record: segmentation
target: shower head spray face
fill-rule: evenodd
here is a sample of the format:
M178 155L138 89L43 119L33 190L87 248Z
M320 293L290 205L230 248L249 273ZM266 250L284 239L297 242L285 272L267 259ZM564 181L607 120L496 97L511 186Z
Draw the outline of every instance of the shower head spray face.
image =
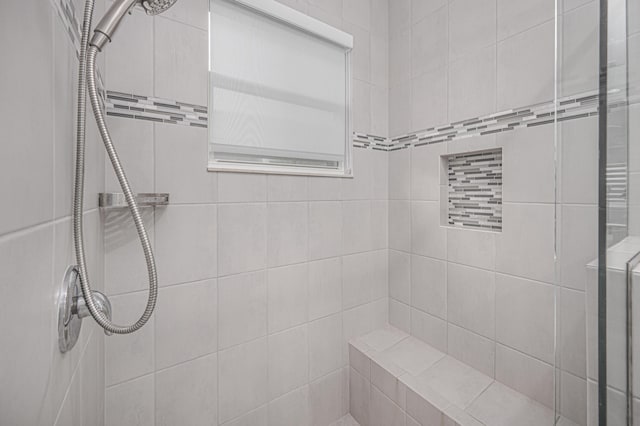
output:
M142 5L148 15L156 15L164 12L172 6L178 0L142 0Z
M142 5L148 15L156 15L162 13L171 7L177 0L115 0L112 5L100 21L96 26L90 44L96 47L100 50L106 45L106 43L111 41L114 33L126 15L138 4Z

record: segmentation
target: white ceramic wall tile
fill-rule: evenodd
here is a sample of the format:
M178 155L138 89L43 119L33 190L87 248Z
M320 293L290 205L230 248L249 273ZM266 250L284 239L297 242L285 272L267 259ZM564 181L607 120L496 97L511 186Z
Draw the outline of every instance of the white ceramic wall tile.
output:
M153 57L154 53L153 44L154 21L146 16L142 9L134 9L127 21L118 31L118 42L109 45L109 48L105 50L107 59L106 63L105 76L108 82L109 89L126 93L136 93L153 94L153 74L154 68ZM76 10L76 16L82 20L82 10Z
M411 309L411 325L410 329L411 335L427 343L437 349L443 352L447 352L447 324L444 320L421 311L417 309Z
M560 34L559 44L561 57L560 62L560 95L564 96L592 90L598 90L598 57L599 11L598 3L590 2L583 6L565 13L559 26Z
M109 386L154 372L154 330L155 314L146 325L135 333L124 335L115 335L105 341L105 384ZM144 310L147 300L147 292L142 292L110 297L113 308L113 319L119 324L128 324L137 321Z
M263 338L218 352L218 393L219 397L218 418L220 423L227 422L260 406L268 401L268 385L267 381L268 361L268 349L267 338Z
M441 8L426 17L412 26L411 49L411 55L412 75L416 76L428 71L434 70L443 66L448 62L448 46L449 42L448 37L448 8Z
M388 0L371 0L371 34L376 35L383 36L388 39L389 33L389 9L390 9Z
M343 410L342 406L343 392L342 381L343 383L343 373L339 370L310 383L309 388L309 400L310 422L312 426L325 426L338 419L342 416Z
M554 205L550 204L518 204L504 203L503 208L503 228L502 233L496 235L496 267L497 271L546 282L554 282L554 243L555 221ZM527 244L522 244L522 241L527 241Z
M497 139L497 144L502 147L503 161L503 202L528 202L551 203L555 202L556 195L555 168L555 149L554 126L550 125L546 125L528 128L516 129L512 131L498 134Z
M366 30L370 30L371 16L371 4L370 0L350 0L352 1L343 2L343 17L344 21L357 25Z
M268 270L268 329L269 333L280 331L306 322L308 317L308 264L300 264L291 266L272 269Z
M215 202L217 197L217 173L207 172L208 149L207 140L207 130L202 128L155 123L155 184L156 192L169 193L172 204L179 203L206 203Z
M410 253L411 249L412 230L411 225L411 204L409 201L391 200L389 202L389 248Z
M407 333L410 333L410 306L406 304L402 303L390 298L389 301L389 323L395 327Z
M264 405L256 409L238 417L228 422L224 423L224 426L268 426L268 405Z
M457 325L468 329L489 338L493 338L495 334L495 277L493 272L468 267L449 263L447 273L447 312L448 320Z
M545 23L516 35L498 43L497 56L497 110L500 111L524 105L529 105L553 99L554 65L554 21L549 21ZM522 84L523 80L530 84Z
M374 154L372 150L356 148L354 146L353 153L353 161L354 177L350 178L340 179L342 187L341 194L343 200L364 200L371 199L373 187L373 165L372 158Z
M495 342L485 338L466 329L456 326L452 324L448 324L447 335L447 353L457 359L469 365L490 377L494 377L495 373Z
M77 67L75 47L70 44L68 30L58 21L58 25L54 25L53 46L55 54L53 58L53 106L55 110L55 119L53 123L53 137L54 185L56 189L56 195L53 201L55 218L70 216L72 207L74 146L75 138L75 111L74 106L77 94L71 89L77 85ZM92 138L90 143L94 143Z
M450 3L449 10L449 45L450 59L454 60L469 53L496 43L496 0L457 0ZM478 81L483 81L481 77L477 76Z
M109 129L120 159L124 168L127 172L127 178L135 193L154 192L154 154L153 123L136 120L126 120L110 117L108 121ZM111 167L110 161L107 156L105 160L105 190L109 192L123 192Z
M388 262L389 266L389 297L390 297L406 304L411 304L411 255L407 253L394 250L390 250Z
M287 426L304 426L309 425L309 386L304 386L270 402L268 408L269 424Z
M344 254L358 253L370 250L372 246L371 223L371 201L346 201L342 203L342 250Z
M442 67L425 73L413 78L412 83L412 94L411 98L412 104L412 125L414 129L425 129L446 123L448 118L448 67Z
M3 338L5 342L0 350L0 357L3 361L2 380L5 385L0 392L0 408L3 420L15 424L27 423L32 425L37 422L39 412L33 407L41 407L45 396L49 374L49 357L41 355L50 353L50 341L52 337L54 310L55 306L52 302L57 294L58 285L54 288L51 284L52 273L53 227L49 225L0 239L0 274L5 284L0 287L0 309L7 318L22 318L20 327L7 326L3 328ZM57 282L62 277L56 277Z
M156 368L162 368L217 351L217 284L215 280L209 280L196 283L186 284L162 288L159 293L157 310L155 314L155 342Z
M309 242L309 259L311 260L328 258L337 256L341 254L342 233L342 206L340 202L335 201L331 202L309 202L309 234L308 238Z
M443 160L441 156L446 154L447 148L447 144L442 143L428 146L423 146L411 149L411 200L418 200L438 201L440 196L440 186L446 172L443 166Z
M349 374L349 395L350 407L349 412L359 424L369 425L370 395L371 386L369 381L352 368L351 367Z
M421 20L428 15L436 11L442 7L448 5L448 0L411 0L411 6L412 20L414 23Z
M155 424L154 415L154 375L148 375L140 378L107 388L105 394L105 426L117 426L131 424L142 426L151 426Z
M378 35L374 35L372 30L371 41L371 82L373 85L382 89L388 89L389 83L389 40L387 35L383 36ZM377 0L377 3L383 3L386 1ZM384 136L384 133L379 135ZM380 133L374 132L376 134Z
M389 131L390 135L398 135L407 133L412 131L411 114L411 82L405 82L395 86L391 86L389 94ZM391 186L392 179L392 174L390 174L390 199L397 198L397 194L393 190L394 186ZM394 153L390 153L390 160L394 157Z
M521 279L511 276L496 273L496 293L495 297L496 323L496 341L552 364L554 360L554 350L555 326L554 322L555 302L554 287L548 284Z
M530 357L514 350L498 344L496 347L496 380L501 383L539 402L548 407L553 407L553 400L554 372L552 366Z
M106 293L110 295L120 294L148 288L148 273L144 255L134 223L130 218L129 210L112 209L102 212L104 235L104 257L105 269L104 276ZM154 213L152 208L141 208L140 210L152 247L154 243ZM95 280L97 271L89 270L90 279Z
M426 202L411 202L411 245L413 253L440 259L445 259L447 250L447 228L440 226L440 207L439 203L430 201Z
M561 124L560 143L561 156L560 173L561 196L563 203L597 204L598 160L598 117L590 117L577 120L566 121Z
M218 202L255 202L267 200L267 176L262 174L240 173L220 173L218 177Z
M304 201L308 199L308 192L307 177L302 176L267 175L267 200L272 202L285 201Z
M2 119L1 123L6 141L0 161L0 192L13 202L4 210L0 228L0 235L50 220L53 213L53 184L54 180L53 147L53 81L51 74L54 55L52 48L53 23L57 24L51 8L30 2L24 4L8 5L3 11L3 32L7 38L23 40L20 44L3 43L0 53L15 65L7 68L3 73L1 89L4 101L0 110ZM27 93L24 85L15 82L32 81ZM37 116L37 126L32 122ZM33 97L25 94L34 93Z
M371 86L371 104L370 108L371 116L371 128L370 132L376 135L380 135L386 137L389 135L389 91L386 87L380 86Z
M343 256L342 260L343 306L346 309L372 301L372 292L371 283L374 278L373 271L373 258L371 252Z
M522 0L497 0L497 31L499 40L509 37L554 18L555 12L555 4L553 0L536 0L532 1Z
M311 321L340 311L342 307L342 265L341 258L334 258L309 263L308 267L309 273L308 292L309 308L309 320Z
M341 347L342 323L342 314L335 314L312 322L308 323L309 351L309 380L314 380L339 369L342 365L342 351Z
M327 1L315 0L308 0L309 6L308 11L309 15L338 28L342 27L342 16L343 0L331 0Z
M306 261L308 257L308 203L274 203L267 206L267 263L269 267L291 264Z
M371 269L373 274L370 287L371 287L371 300L374 301L389 297L389 251L385 249L371 252L370 253L372 265Z
M406 28L390 38L389 63L389 86L393 88L408 81L411 77L412 72L411 69L412 54L411 47L411 32L410 28ZM395 5L391 8L394 9Z
M447 259L452 262L489 270L493 270L495 266L495 240L496 234L493 232L465 229L456 229L452 227L447 230Z
M342 345L343 363L348 364L348 342L352 339L363 335L373 331L373 320L374 314L373 307L374 303L368 303L343 311L343 341Z
M389 6L389 30L392 37L395 34L400 30L410 26L412 15L412 0L393 0Z
M225 276L231 274L261 269L265 268L267 263L267 204L222 204L218 206L218 242L220 249L218 253L219 276Z
M266 335L267 331L267 275L265 271L233 276L219 279L218 288L219 307L218 314L219 321L218 338L218 344L221 349L252 340Z
M496 70L496 49L495 45L491 45L470 53L450 63L449 68L449 120L454 122L471 118L490 113L496 111L496 87L497 83Z
M206 0L182 0L163 13L164 16L186 24L194 26L204 30L208 30L208 22L209 2Z
M597 258L597 207L588 205L562 205L562 212L560 256L559 260L560 268L560 282L562 286L585 291L587 276L587 264Z
M357 79L353 79L352 92L352 122L354 131L362 133L366 133L371 125L371 85L368 83Z
M443 319L447 319L447 264L443 261L421 256L413 255L411 259L410 272L411 270L411 306Z
M273 399L290 391L299 387L308 382L309 378L308 337L307 326L303 325L283 332L268 336L268 384L270 398Z
M405 426L405 414L401 407L396 404L375 387L371 386L370 403L370 426Z
M372 244L371 248L374 250L386 249L389 245L389 233L388 229L389 221L389 202L386 200L371 200L371 231Z
M562 371L560 381L560 400L561 414L566 418L574 422L579 425L587 425L587 381L584 379Z
M154 48L155 65L154 63L155 96L163 98L174 99L198 105L207 105L208 91L208 35L207 31L167 19L163 17L159 17L154 20L155 41Z
M217 211L215 205L188 206L170 206L156 210L155 219L155 248L156 262L158 270L158 277L160 285L166 285L212 278L217 275L217 253L216 234Z
M210 425L217 420L217 355L213 354L155 373L155 420L157 425L174 425L184 423L195 426L203 425Z
M371 77L370 54L370 35L369 31L347 21L343 21L343 29L345 31L353 36L353 48L351 56L352 76L356 81L366 82L370 82Z
M308 177L308 189L309 201L333 201L341 199L341 187L342 179L329 177Z
M558 348L560 360L559 367L579 377L586 378L586 358L587 354L586 343L586 302L584 292L565 289L560 290L560 335Z

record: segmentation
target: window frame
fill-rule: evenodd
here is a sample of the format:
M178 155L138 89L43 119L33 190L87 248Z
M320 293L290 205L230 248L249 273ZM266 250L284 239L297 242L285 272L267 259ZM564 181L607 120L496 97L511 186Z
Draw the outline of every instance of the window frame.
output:
M353 45L353 36L274 0L217 0L235 4L306 33L333 44L344 49L345 57L345 95L346 121L344 142L345 146L345 154L342 168L337 169L289 164L264 163L235 161L216 159L211 128L207 133L207 152L208 172L232 172L334 177L353 178L353 125L352 90L352 66L351 61ZM212 69L211 48L209 45L208 94L209 126L212 122L213 107L211 98L212 88ZM209 22L209 43L211 39L211 16ZM255 159L266 159L267 155Z

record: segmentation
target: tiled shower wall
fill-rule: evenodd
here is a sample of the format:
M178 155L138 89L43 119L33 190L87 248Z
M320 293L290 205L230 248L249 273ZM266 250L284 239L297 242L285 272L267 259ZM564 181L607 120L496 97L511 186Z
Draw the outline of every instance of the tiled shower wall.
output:
M493 133L392 151L389 160L390 322L549 407L554 407L554 364L558 366L559 407L563 415L580 424L586 424L585 309L586 264L597 255L597 116L562 121L558 124L526 125ZM390 5L390 133L393 138L436 126L445 128L451 123L548 102L554 100L554 0L517 1L509 0L467 0L437 1L401 0ZM440 175L441 156L500 148L503 156L502 231L491 232L440 226L443 212L446 218L447 190ZM558 97L589 95L597 88L597 1L563 2L560 36ZM554 353L554 338L558 332L558 351ZM557 168L554 135L557 131ZM554 317L558 303L557 330Z
M104 338L102 332L89 320L84 321L80 340L71 352L62 355L58 350L57 317L57 301L66 267L75 263L71 230L71 211L75 126L75 101L77 66L76 52L66 27L51 2L35 0L1 2L0 7L0 55L3 59L0 83L0 127L3 132L0 159L0 192L3 198L0 216L0 307L2 343L0 349L0 423L10 425L35 425L104 424ZM103 265L102 234L96 194L103 191L104 161L95 126L88 125L85 231L88 265L94 288L102 289ZM97 1L97 13L103 13L103 1Z
M387 267L388 263L388 152L354 147L356 178L344 179L207 172L207 129L111 116L108 122L132 184L137 192L170 192L171 206L145 212L155 251L160 283L158 306L150 324L131 336L115 336L106 340L106 425L127 425L127 419L137 418L137 424L179 424L262 425L309 424L326 426L348 411L347 339L385 325L388 317ZM136 10L106 50L105 82L108 90L207 106L207 0L181 0L165 14L151 19ZM291 6L354 34L354 131L387 137L387 1L287 1ZM147 294L144 260L125 210L105 212L105 284L119 322L132 321L143 309ZM106 191L120 191L108 166L105 175Z

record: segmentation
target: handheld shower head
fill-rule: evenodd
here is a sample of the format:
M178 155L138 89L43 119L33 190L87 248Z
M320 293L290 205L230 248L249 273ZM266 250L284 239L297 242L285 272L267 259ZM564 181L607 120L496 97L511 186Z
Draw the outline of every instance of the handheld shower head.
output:
M161 14L172 6L178 0L142 0L142 5L148 15L152 15Z
M177 0L116 0L96 26L90 44L100 50L104 47L106 43L112 40L113 35L127 13L128 13L138 4L142 5L148 15L156 15L162 13L171 7Z

